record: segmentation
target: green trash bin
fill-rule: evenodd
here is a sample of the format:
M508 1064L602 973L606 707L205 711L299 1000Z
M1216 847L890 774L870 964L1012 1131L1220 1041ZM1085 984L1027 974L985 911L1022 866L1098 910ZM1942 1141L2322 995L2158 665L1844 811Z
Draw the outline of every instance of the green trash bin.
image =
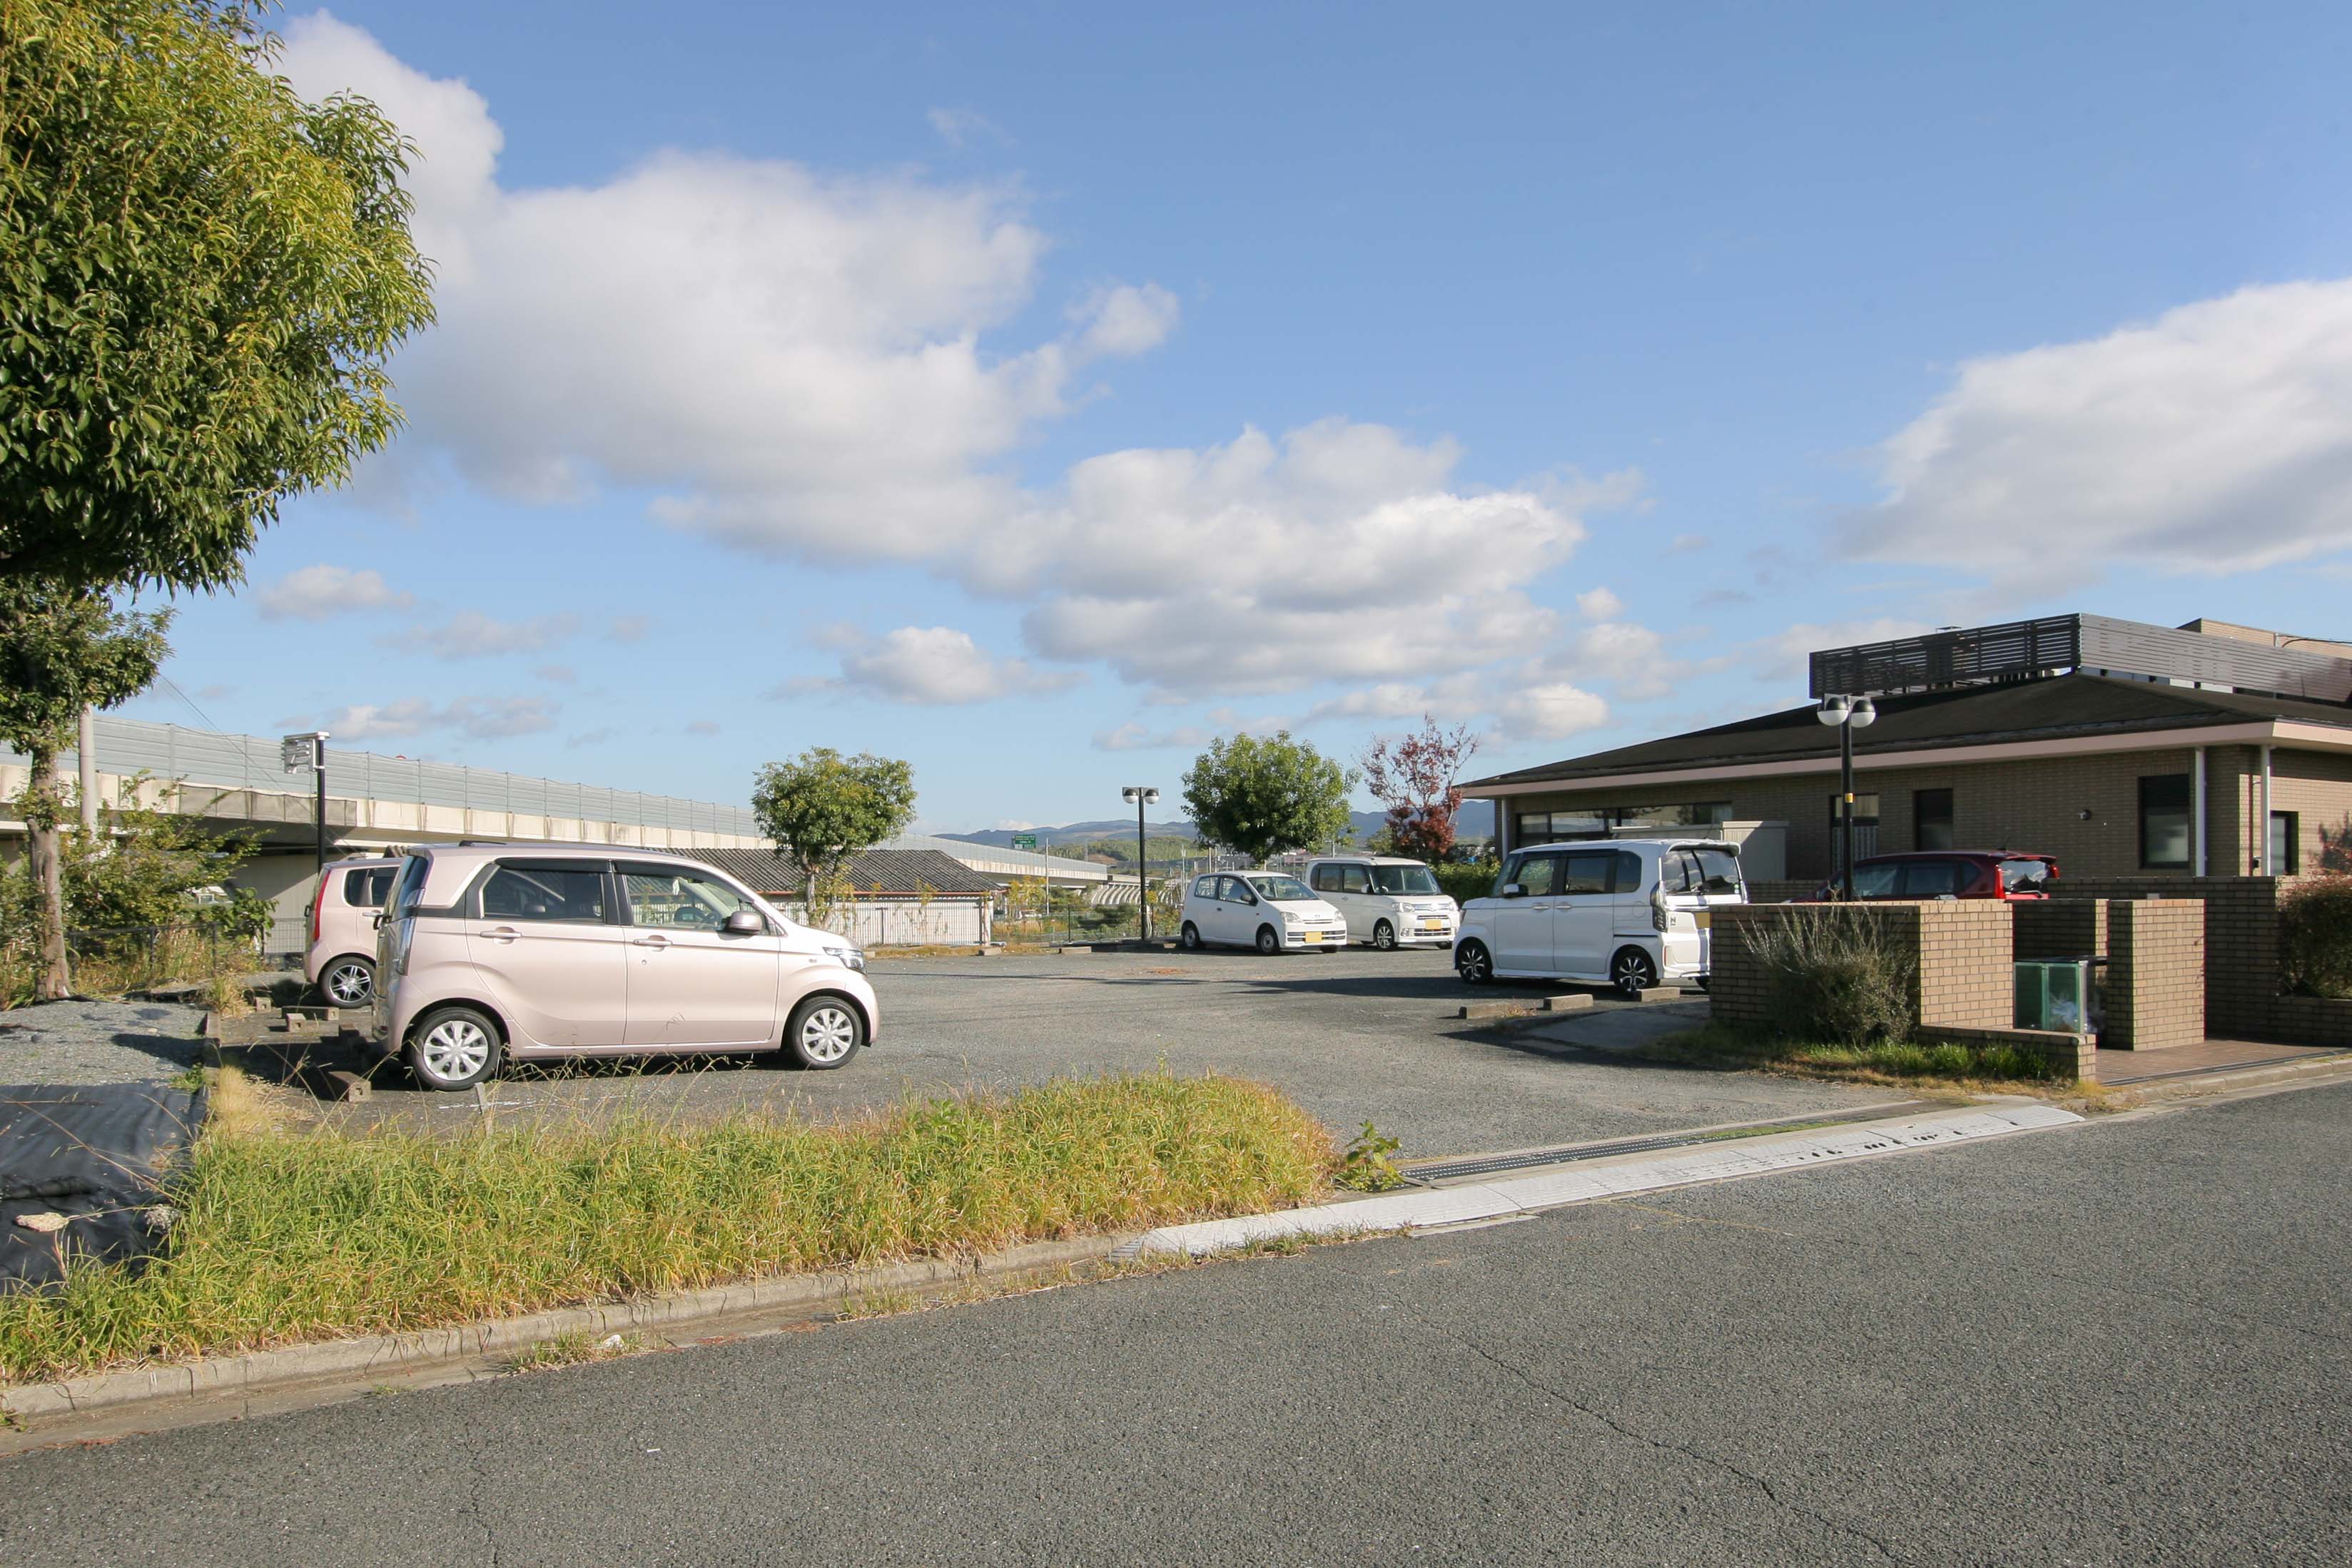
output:
M2094 1027L2091 1017L2091 963L2085 959L2020 961L2015 964L2013 1028L2071 1033L2090 1032Z

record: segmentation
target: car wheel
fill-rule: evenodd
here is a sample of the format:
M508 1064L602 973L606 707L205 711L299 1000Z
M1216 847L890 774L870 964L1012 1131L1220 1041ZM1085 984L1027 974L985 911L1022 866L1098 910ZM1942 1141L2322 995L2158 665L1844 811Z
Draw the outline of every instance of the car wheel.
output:
M1397 937L1392 925L1389 921L1383 920L1377 923L1372 936L1372 946L1377 949L1384 951L1393 950L1397 946Z
M1283 951L1281 936L1271 925L1259 927L1256 937L1256 947L1261 954L1270 956L1277 955Z
M837 996L818 996L804 999L793 1012L784 1033L783 1046L788 1057L804 1069L831 1071L845 1064L864 1042L865 1023L855 1007Z
M1473 939L1462 943L1456 951L1455 967L1459 977L1466 984L1482 987L1493 979L1493 967L1491 956L1482 942Z
M330 1004L340 1008L362 1006L373 998L373 965L366 959L355 956L340 957L327 967L320 976L320 989Z
M1203 946L1196 925L1189 921L1183 924L1180 936L1180 947L1189 951L1197 951Z
M1612 961L1611 971L1612 983L1618 990L1629 996L1655 987L1659 981L1656 964L1644 950L1633 947L1621 949Z
M404 1057L413 1076L426 1089L457 1092L492 1078L503 1059L503 1043L496 1022L487 1014L470 1006L452 1006L435 1009L419 1020L411 1035Z

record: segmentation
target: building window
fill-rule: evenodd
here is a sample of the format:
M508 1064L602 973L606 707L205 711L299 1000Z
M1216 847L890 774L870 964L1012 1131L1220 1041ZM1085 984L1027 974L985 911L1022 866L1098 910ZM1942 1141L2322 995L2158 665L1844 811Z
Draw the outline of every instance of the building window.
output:
M2190 821L2191 783L2189 775L2185 773L2146 777L2138 779L2140 863L2146 869L2189 870L2190 862Z
M1713 827L1729 819L1732 806L1727 800L1680 804L1589 808L1574 810L1517 813L1514 818L1513 847L1612 837L1618 830L1629 828L1703 829Z
M2286 876L2299 874L2299 814L2293 812L2273 811L2270 818L2270 831L2263 872L2273 876Z
M1916 789L1914 794L1915 849L1921 852L1941 852L1953 850L1953 791L1949 789Z

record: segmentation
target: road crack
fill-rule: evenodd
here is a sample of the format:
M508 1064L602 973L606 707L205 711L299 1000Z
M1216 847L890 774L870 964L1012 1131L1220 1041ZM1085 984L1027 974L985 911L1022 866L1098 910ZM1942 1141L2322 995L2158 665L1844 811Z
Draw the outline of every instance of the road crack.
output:
M1889 1563L1904 1561L1885 1541L1851 1523L1829 1516L1783 1496L1769 1478L1694 1447L1641 1430L1551 1385L1471 1338L1432 1322L1401 1301L1394 1303L1400 1312L1421 1327L1452 1341L1530 1389L1570 1408L1623 1437L1666 1453L1672 1453L1722 1472L1753 1488L1775 1506L1784 1511L1867 1543Z

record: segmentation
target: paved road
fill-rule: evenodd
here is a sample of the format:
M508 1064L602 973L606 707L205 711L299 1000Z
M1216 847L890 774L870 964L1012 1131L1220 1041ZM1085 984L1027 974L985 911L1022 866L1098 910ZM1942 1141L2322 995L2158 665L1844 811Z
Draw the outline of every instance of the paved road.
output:
M1361 1243L397 1397L0 1461L0 1558L13 1564L896 1563L2340 1563L2352 1560L2352 1395L2343 1373L2352 1317L2352 1220L2342 1194L2352 1155L2352 1088L2314 1090L1569 1211L1482 1230Z
M1524 1148L1717 1123L1760 1120L1885 1101L1895 1095L1747 1074L1632 1062L1559 1040L1507 1035L1448 1019L1465 999L1516 993L1464 988L1443 953L1352 951L1264 958L1253 953L1139 954L878 962L871 972L884 1008L884 1041L839 1072L793 1072L756 1059L650 1071L635 1061L595 1069L584 1077L516 1076L491 1088L495 1113L551 1114L636 1104L657 1113L748 1103L794 1103L820 1113L889 1103L911 1092L1031 1083L1059 1074L1149 1069L1161 1061L1179 1071L1221 1071L1263 1078L1288 1090L1331 1126L1351 1133L1367 1118L1402 1140L1408 1155ZM386 1087L357 1112L362 1118L432 1125L465 1125L481 1113L470 1096L435 1095L401 1087L389 1073ZM1683 1028L1701 1021L1704 1002L1671 1009Z

